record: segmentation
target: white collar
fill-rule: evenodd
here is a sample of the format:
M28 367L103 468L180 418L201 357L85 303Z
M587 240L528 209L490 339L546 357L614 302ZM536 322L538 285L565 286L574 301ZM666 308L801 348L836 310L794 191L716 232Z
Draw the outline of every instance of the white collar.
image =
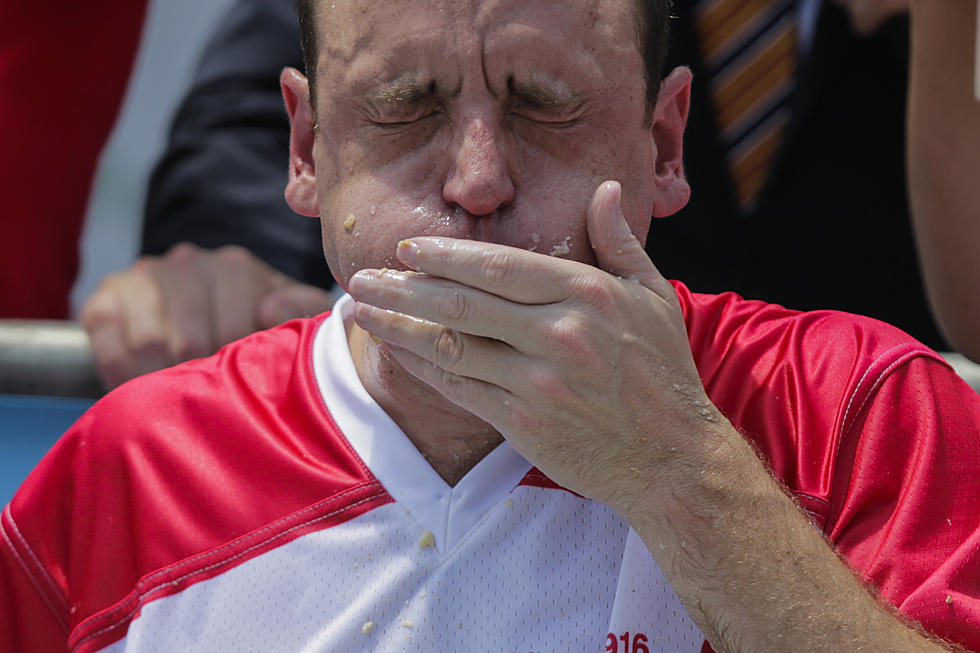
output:
M450 487L434 470L403 432L370 396L358 377L347 340L347 329L352 319L353 299L345 294L334 305L332 314L319 325L314 341L312 354L316 380L327 409L356 453L397 502L403 506L423 529L433 533L437 550L445 555L497 503L505 497L531 469L531 465L506 442L498 446L467 473L455 487Z

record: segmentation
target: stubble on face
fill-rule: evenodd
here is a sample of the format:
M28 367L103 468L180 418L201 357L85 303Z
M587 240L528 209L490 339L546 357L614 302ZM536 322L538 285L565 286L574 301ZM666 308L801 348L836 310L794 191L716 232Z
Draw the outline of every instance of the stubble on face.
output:
M638 224L649 216L650 190L642 173L651 159L641 140L645 111L642 69L629 5L618 1L565 3L524 0L410 2L337 0L320 5L318 84L317 184L327 260L342 286L359 268L398 266L392 256L398 240L422 234L491 241L592 262L583 223L590 197L599 183L611 177L624 183L624 202ZM453 173L472 163L461 178L472 186L494 171L499 159L513 188L513 195L484 215L479 213L494 202L472 206L447 199ZM632 137L623 134L630 123L636 123ZM353 215L356 223L350 230L342 225ZM465 161L468 145L477 154Z

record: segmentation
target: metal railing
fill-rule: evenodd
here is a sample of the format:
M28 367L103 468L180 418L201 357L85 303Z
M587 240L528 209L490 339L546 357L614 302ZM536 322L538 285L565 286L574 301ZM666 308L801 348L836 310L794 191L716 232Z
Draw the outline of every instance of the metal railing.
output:
M81 325L75 322L55 321L0 320L0 394L39 395L62 397L96 398L105 393L95 370L89 339ZM957 353L942 353L961 377L980 393L980 366Z
M95 369L89 339L81 325L75 322L62 321L12 320L0 320L0 394L39 395L62 397L97 398L105 393Z

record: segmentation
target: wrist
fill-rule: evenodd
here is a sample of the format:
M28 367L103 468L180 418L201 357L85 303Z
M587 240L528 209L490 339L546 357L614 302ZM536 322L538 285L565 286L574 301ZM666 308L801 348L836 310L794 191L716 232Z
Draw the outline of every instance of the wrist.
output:
M696 515L711 519L711 515L729 510L729 503L743 500L744 494L758 494L759 488L772 484L771 476L747 441L713 405L676 431L682 435L669 439L676 443L657 448L644 446L630 466L629 475L623 489L609 504L631 524L648 523L659 531L668 523L681 523ZM654 436L649 441L660 441L667 439Z

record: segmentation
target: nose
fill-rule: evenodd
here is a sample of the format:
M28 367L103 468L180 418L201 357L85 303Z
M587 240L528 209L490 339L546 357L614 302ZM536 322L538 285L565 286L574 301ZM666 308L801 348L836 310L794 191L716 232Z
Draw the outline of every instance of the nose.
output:
M511 203L514 195L514 187L506 156L506 147L501 130L485 117L473 117L466 121L454 140L451 165L443 190L445 201L462 209L474 216L487 216Z

